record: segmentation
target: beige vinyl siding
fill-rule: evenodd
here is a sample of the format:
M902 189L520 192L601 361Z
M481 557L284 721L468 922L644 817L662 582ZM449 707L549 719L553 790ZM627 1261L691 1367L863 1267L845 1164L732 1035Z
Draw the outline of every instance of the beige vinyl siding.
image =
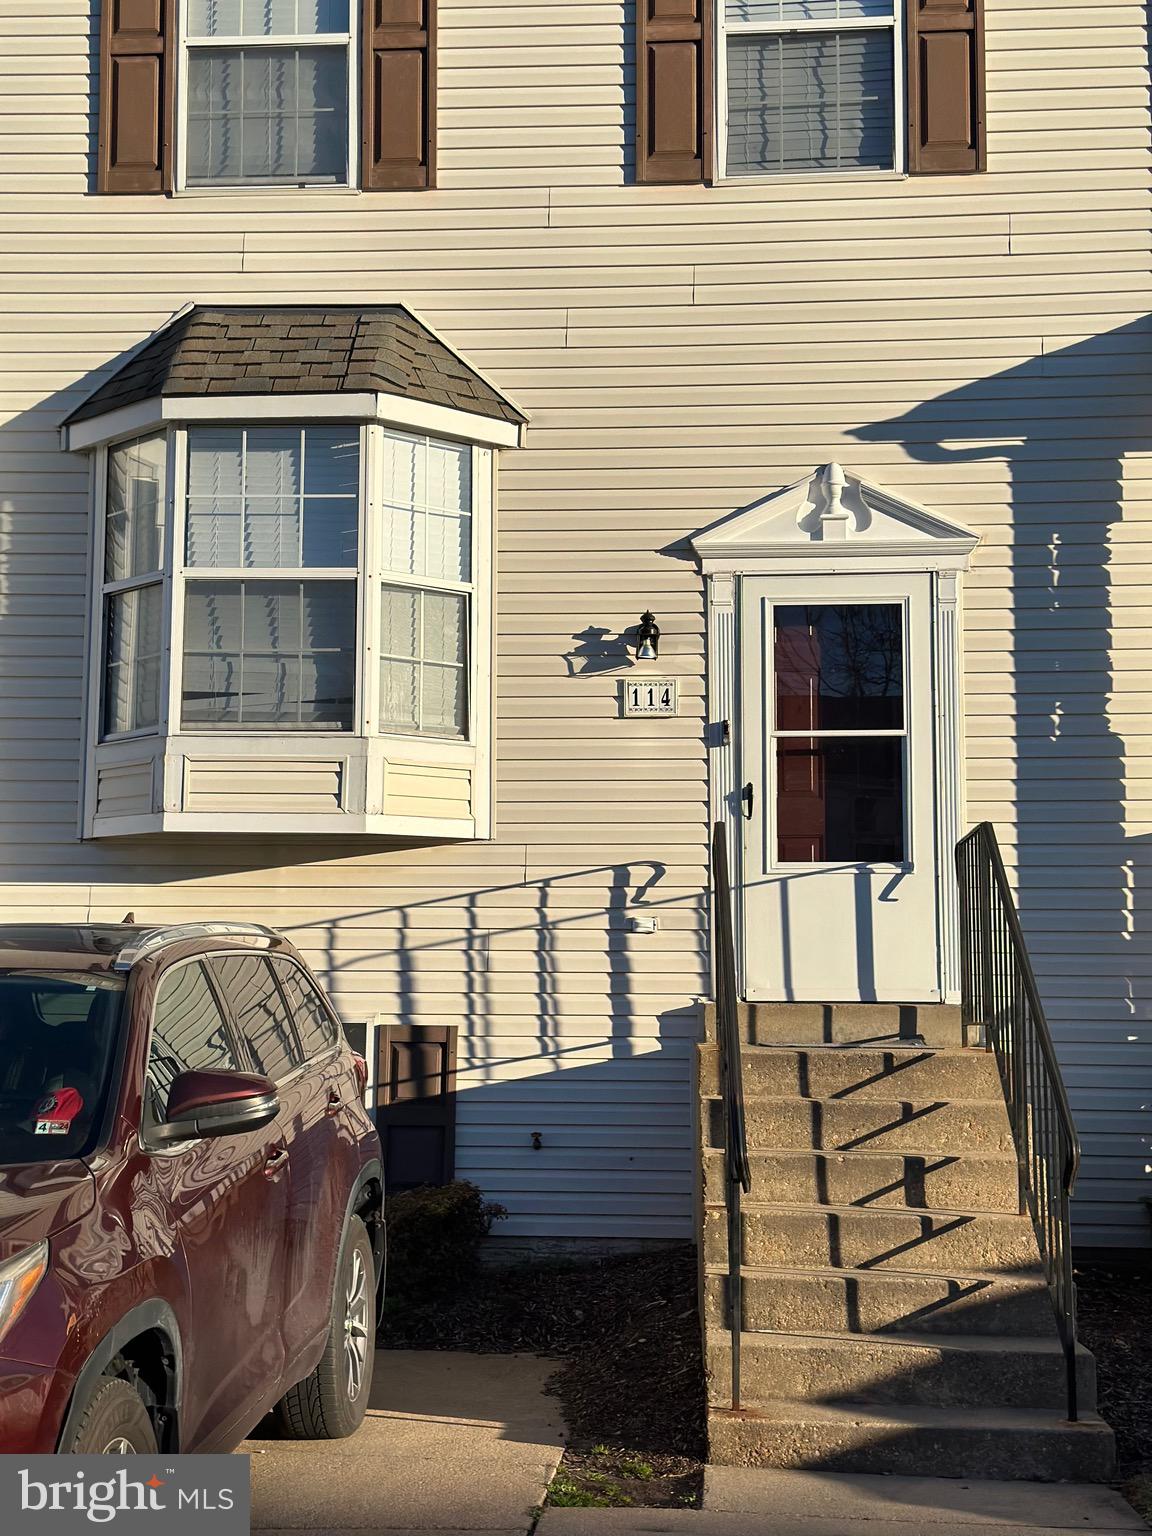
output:
M1078 1235L1097 1242L1144 1243L1152 1075L1152 690L1150 405L1149 124L1145 13L1138 0L987 0L989 174L904 181L884 175L679 189L631 185L631 10L616 0L441 0L440 189L428 194L261 193L120 199L89 196L91 17L88 0L0 0L0 841L3 917L252 917L284 926L320 970L347 1016L461 1023L459 1166L511 1209L508 1233L558 1238L689 1234L692 1002L706 987L702 596L685 537L832 458L973 525L984 537L966 593L968 812L999 824L1086 1141ZM76 843L87 487L84 464L59 452L56 424L114 359L184 303L403 299L530 413L529 448L502 456L499 517L497 832L492 844L340 850L317 840ZM649 606L664 630L660 670L681 679L680 718L621 721L615 673L594 661ZM659 915L656 935L628 931L635 910Z

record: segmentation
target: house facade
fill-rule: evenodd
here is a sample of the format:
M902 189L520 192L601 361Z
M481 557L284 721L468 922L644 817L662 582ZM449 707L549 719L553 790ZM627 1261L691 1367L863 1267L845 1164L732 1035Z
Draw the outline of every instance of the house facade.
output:
M709 986L708 835L723 820L735 859L741 989L749 1002L947 1004L960 987L953 847L971 823L996 824L1085 1148L1075 1232L1084 1246L1146 1246L1152 1034L1152 763L1145 584L1152 533L1147 17L1138 0L611 0L103 0L2 0L0 588L0 916L6 921L257 919L285 930L369 1040L398 1182L466 1176L509 1209L502 1235L538 1244L680 1238L693 1234L693 1056Z

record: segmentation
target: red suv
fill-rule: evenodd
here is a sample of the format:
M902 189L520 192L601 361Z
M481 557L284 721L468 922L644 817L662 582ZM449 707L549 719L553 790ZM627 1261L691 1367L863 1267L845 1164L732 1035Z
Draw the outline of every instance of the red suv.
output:
M202 923L162 929L128 926L0 927L0 1453L208 1452L231 1449L271 1409L289 1438L337 1438L351 1433L363 1418L371 1383L378 1279L383 1270L382 1171L379 1141L363 1102L365 1063L350 1050L330 1004L290 943L268 929L246 924Z

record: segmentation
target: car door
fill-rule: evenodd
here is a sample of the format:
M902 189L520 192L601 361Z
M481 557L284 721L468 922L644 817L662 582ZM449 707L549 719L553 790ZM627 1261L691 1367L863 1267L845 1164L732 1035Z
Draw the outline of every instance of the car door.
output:
M328 1326L329 1304L349 1197L361 1163L351 1118L359 1091L346 1054L342 1051L338 1025L304 968L288 956L273 956L271 963L308 1062L298 1086L299 1135L307 1151L293 1158L292 1194L310 1214L310 1220L292 1227L291 1237L298 1244L289 1261L285 1315L289 1342L298 1341L305 1350Z
M281 1120L288 1147L288 1204L281 1303L287 1381L307 1373L299 1360L328 1331L333 1263L329 1256L333 1226L339 1227L344 1211L335 1212L330 1171L334 1141L323 1074L310 1068L284 996L268 959L261 955L231 955L214 959L213 967L227 993L234 1018L246 1042L254 1070L263 1072L276 1082L281 1102Z
M172 966L158 978L146 1071L143 1140L162 1188L184 1260L188 1293L188 1324L184 1336L184 1394L182 1404L182 1443L204 1450L233 1425L254 1423L283 1378L285 1348L281 1320L289 1194L285 1135L279 1120L259 1130L165 1148L148 1145L148 1128L163 1119L171 1083L184 1069L242 1070L247 1064L229 1025L220 997L201 961L193 960Z

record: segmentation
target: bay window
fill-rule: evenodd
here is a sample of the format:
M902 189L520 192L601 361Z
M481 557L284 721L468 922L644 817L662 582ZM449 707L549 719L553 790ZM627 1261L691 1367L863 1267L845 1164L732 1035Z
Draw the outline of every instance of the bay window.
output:
M491 447L368 420L276 421L187 421L103 448L94 641L98 647L99 707L91 713L90 836L145 830L319 830L337 810L343 831L411 833L438 827L445 835L481 835L487 820L491 691L491 517L494 456Z

